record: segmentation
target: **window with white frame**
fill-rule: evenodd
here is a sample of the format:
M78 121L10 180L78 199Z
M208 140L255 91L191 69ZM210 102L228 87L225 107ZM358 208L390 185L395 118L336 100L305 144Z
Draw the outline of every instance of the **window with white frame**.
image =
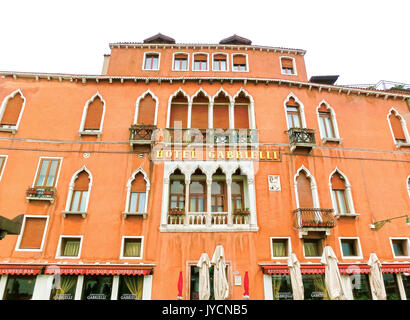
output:
M123 259L138 259L142 258L143 246L143 237L141 236L136 237L128 236L124 236L122 239L121 254L120 258Z
M326 102L322 101L316 110L319 124L320 135L323 142L333 141L336 142L341 142L339 135L336 119L335 112Z
M287 259L290 255L291 251L291 247L290 238L288 237L271 237L271 253L272 259Z
M56 258L66 258L75 259L80 258L81 252L82 241L83 237L82 236L68 235L63 235L65 236L60 236L59 244L58 245Z
M143 70L159 70L159 64L160 54L158 53L145 53L144 57L144 61Z
M174 53L173 58L174 58L173 65L173 70L176 71L188 71L189 61L189 55L186 53Z
M280 58L281 66L281 73L287 75L296 75L296 69L294 61L294 58L290 57L282 57Z
M65 211L63 211L64 217L68 214L82 214L84 218L87 212L89 200L90 192L92 184L92 178L91 174L87 168L84 166L79 170L72 176L69 186L69 190L66 204Z
M20 235L19 235L16 246L16 251L42 251L44 245L47 228L48 224L49 216L31 215L25 215L23 219Z
M232 55L232 71L237 72L247 72L248 70L247 55L243 54L236 54Z
M150 183L148 178L146 174L142 169L138 169L132 174L127 184L127 195L125 213L130 214L147 214L148 196L150 187Z
M41 157L39 161L39 165L38 166L35 180L34 185L35 188L52 188L56 186L57 180L59 173L60 165L63 158L53 158Z
M305 238L304 240L303 238L303 244L304 256L307 258L319 258L322 256L323 248L323 243L322 239Z
M84 107L80 128L79 135L95 135L99 136L102 130L103 122L105 111L105 102L101 95L97 92L96 94L89 99L86 103Z
M21 119L22 114L24 110L26 99L23 95L20 89L18 89L6 97L3 102L1 106L0 113L0 131L10 131L14 133L17 129Z
M228 63L227 59L228 59L226 54L219 53L215 53L214 55L213 53L213 71L228 71Z
M204 53L195 53L193 56L193 66L192 70L195 71L207 71L209 70L208 65L208 54Z
M7 161L8 155L0 155L0 180L1 180L3 173L3 171L5 167L5 165Z
M355 237L340 237L339 240L341 251L342 258L360 258L362 257L362 253L359 238Z
M405 144L410 144L410 139L407 128L405 119L396 111L393 107L388 115L388 120L392 135L394 141L397 146L399 146Z
M335 171L331 177L330 182L331 180L331 187L332 197L334 209L336 214L346 214L353 213L351 207L352 207L351 202L350 186L346 187L346 180L344 176L337 171Z
M410 255L410 242L409 238L390 238L391 245L393 253L394 258L408 258Z

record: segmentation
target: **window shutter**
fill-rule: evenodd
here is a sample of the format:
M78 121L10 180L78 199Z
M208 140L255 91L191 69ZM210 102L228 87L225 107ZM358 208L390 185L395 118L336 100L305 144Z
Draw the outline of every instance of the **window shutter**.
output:
M331 179L331 183L333 191L334 190L344 190L345 188L345 181L342 176L338 173L336 173L338 172L334 173Z
M176 54L174 58L177 59L183 59L187 60L187 57L189 57L185 54Z
M21 96L19 92L16 95L8 100L6 107L1 120L1 124L4 125L16 125L23 105L24 100Z
M197 61L207 61L207 55L201 54L197 54L196 56L195 54L194 60Z
M100 128L103 110L103 103L101 99L97 96L88 106L86 118L84 126L84 129L93 130L99 130Z
M187 126L188 103L184 104L186 103L182 104L171 104L170 124L170 128L174 128L174 122L177 121L181 121L182 123L182 128L186 128Z
M155 119L155 113L156 103L155 101L150 94L149 94L142 99L141 99L139 103L138 114L138 118L137 120L138 124L149 125L154 125Z
M304 172L301 172L297 178L297 187L298 193L299 207L302 208L313 208L313 201L310 178L308 178Z
M214 60L225 60L226 62L226 58L227 59L225 55L221 54L216 54L218 55L214 55Z
M90 181L88 173L84 171L82 171L78 176L75 182L74 190L79 191L87 191L89 187L89 183Z
M131 188L131 192L137 192L141 193L142 192L146 192L146 182L142 173L138 173L135 177L136 178L132 181Z
M246 105L235 105L234 108L234 113L235 129L248 129L249 127L249 119L248 106Z
M240 65L246 65L246 56L244 55L236 55L234 56L233 57L233 64L235 65L239 64Z
M214 105L213 108L213 128L220 128L225 129L229 128L229 109L228 105Z
M281 59L282 67L290 68L293 68L293 60L288 58L283 58Z
M401 122L399 117L393 113L391 113L389 117L390 123L393 131L394 137L395 139L406 140L406 138L402 127Z
M206 105L197 105L193 104L192 108L191 119L191 128L208 128L208 106Z
M26 218L25 223L24 232L20 244L20 249L40 249L47 220L46 218Z

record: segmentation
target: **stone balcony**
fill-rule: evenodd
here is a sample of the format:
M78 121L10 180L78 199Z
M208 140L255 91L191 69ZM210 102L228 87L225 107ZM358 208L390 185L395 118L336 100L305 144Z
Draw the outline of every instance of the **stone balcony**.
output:
M330 233L330 229L334 228L336 224L336 219L333 209L315 208L299 208L293 211L295 215L295 226L299 231L299 237L302 238L307 235L311 232L316 232L323 233L323 236L328 236Z
M316 147L315 135L315 131L311 129L303 128L292 128L287 131L289 137L290 149L291 152L296 151L304 150L311 151L311 150L315 145Z

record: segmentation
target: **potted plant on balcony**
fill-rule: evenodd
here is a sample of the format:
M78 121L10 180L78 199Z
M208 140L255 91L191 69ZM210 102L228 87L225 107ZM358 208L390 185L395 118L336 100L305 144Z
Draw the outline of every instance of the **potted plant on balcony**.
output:
M173 215L181 215L185 214L185 210L182 206L182 208L173 208L169 209L168 214Z
M45 190L44 188L43 195L49 196L53 196L54 195L54 191L53 188L46 188Z
M249 215L250 213L250 212L249 208L246 208L242 209L237 209L234 211L234 215Z
M27 196L35 196L37 193L37 189L32 187L28 187L27 191L26 192Z

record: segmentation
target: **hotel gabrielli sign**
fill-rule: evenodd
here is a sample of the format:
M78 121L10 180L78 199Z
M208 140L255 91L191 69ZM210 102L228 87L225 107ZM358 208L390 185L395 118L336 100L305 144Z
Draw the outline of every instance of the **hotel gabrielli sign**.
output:
M280 161L279 150L278 148L260 148L250 149L238 147L237 148L231 147L227 148L215 147L190 147L192 146L184 147L160 147L158 145L152 149L151 156L153 161L187 161L192 160L201 161L205 160L214 161L230 161L228 160L236 161L240 160L265 161Z

